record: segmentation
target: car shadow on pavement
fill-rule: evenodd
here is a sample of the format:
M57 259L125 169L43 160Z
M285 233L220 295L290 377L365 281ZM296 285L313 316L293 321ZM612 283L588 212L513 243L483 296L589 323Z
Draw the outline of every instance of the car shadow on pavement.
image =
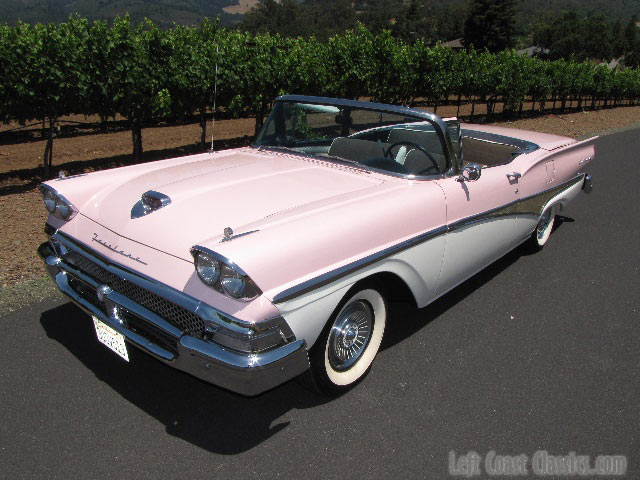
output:
M522 246L514 249L487 267L424 308L419 309L413 304L406 302L390 304L390 318L386 328L383 342L381 346L382 350L389 348L403 341L442 315L452 307L462 301L478 289L512 265L521 257L529 254Z
M204 382L167 366L134 348L129 348L130 363L126 363L102 345L97 342L91 319L71 303L67 303L41 314L41 323L47 335L61 344L95 374L97 378L106 383L117 393L165 425L168 433L209 451L221 454L237 454L248 450L265 441L289 425L288 421L277 422L289 410L310 408L325 403L331 399L309 392L293 380L256 398L242 397Z
M453 306L462 301L486 283L498 275L522 257L536 254L520 245L452 290L424 308L419 309L414 305L407 302L400 303L396 302L390 304L390 320L387 325L383 342L381 346L382 350L389 348L401 342L443 314ZM576 222L573 218L561 215L556 215L552 235L566 223Z

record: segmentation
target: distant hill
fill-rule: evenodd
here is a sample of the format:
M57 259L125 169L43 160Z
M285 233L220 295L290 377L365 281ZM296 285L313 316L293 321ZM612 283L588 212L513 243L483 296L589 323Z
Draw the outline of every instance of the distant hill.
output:
M244 14L248 12L248 11L259 3L259 0L238 0L237 4L223 8L223 11L234 14Z
M30 23L62 22L71 14L75 14L92 19L109 19L129 13L135 22L148 18L158 25L163 26L168 26L174 23L188 25L197 23L205 17L214 19L219 15L223 23L228 24L238 22L243 16L222 10L239 3L235 0L0 0L0 23L14 24L19 20Z
M529 24L534 22L540 17L553 17L564 11L575 11L580 15L592 15L602 14L606 19L613 20L617 18L628 21L634 14L640 15L640 0L519 0L517 3L517 15L521 24Z
M75 13L90 19L109 19L129 12L135 22L147 17L159 25L167 26L173 23L184 24L197 24L203 17L216 18L219 14L223 23L227 25L240 21L244 15L259 0L0 0L0 23L15 24L19 19L28 23L43 22L63 22L70 14ZM634 14L640 14L640 0L517 0L517 19L521 29L543 17L557 15L560 11L575 10L579 15L602 14L608 19L621 18L626 21ZM460 7L467 4L470 0L441 0L436 4L446 7L453 7L451 11L460 12ZM353 5L360 11L377 2L362 0L354 0ZM321 0L329 3L334 0Z

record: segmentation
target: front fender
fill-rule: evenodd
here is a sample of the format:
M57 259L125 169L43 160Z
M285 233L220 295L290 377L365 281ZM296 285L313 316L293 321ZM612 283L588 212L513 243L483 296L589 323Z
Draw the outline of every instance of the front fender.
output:
M418 306L423 307L435 298L437 284L440 274L445 243L445 235L442 234L362 268L347 275L324 284L320 284L317 288L285 301L276 302L276 306L291 328L298 339L304 339L309 347L314 344L330 316L346 293L358 282L382 273L391 273L400 278L407 286Z

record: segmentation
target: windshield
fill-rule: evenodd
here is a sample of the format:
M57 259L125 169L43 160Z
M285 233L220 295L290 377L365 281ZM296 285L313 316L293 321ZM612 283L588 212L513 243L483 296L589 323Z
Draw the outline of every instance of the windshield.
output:
M288 101L277 101L265 124L255 139L254 146L263 147L284 148L302 153L316 155L331 159L355 162L366 167L399 174L420 176L441 174L449 170L442 139L434 125L428 120L396 113L349 106Z

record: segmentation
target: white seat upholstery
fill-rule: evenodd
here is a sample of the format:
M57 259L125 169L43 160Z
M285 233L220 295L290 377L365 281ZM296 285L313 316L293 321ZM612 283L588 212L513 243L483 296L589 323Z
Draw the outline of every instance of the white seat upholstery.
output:
M426 171L425 175L441 173L445 172L447 168L446 160L442 144L435 131L416 130L404 128L395 128L390 131L387 142L391 145L400 142L408 142L407 147L412 150L408 152L403 164L411 173L416 174L420 172ZM411 149L412 143L422 147L431 154L436 164L418 149Z

